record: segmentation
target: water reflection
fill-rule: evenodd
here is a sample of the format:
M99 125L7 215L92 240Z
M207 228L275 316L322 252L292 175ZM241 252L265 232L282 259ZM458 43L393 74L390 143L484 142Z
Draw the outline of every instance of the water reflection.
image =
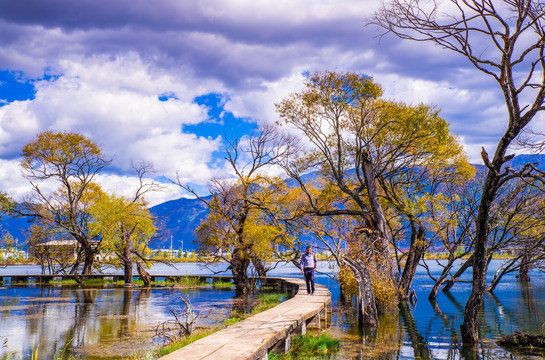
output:
M447 294L440 291L435 301L427 299L433 284L423 269L418 269L413 285L419 300L415 306L401 305L398 312L381 315L378 329L365 329L359 326L357 313L351 300L342 297L337 283L325 274L318 274L315 280L331 289L334 310L331 327L327 331L341 339L341 349L337 359L382 359L386 360L421 359L473 360L512 359L541 359L545 357L512 354L495 345L495 340L514 331L534 332L539 333L545 318L545 275L538 272L531 272L531 283L519 283L512 274L505 277L492 293L485 295L484 307L479 315L479 330L482 343L477 349L463 349L459 343L459 328L463 320L464 306L471 290L469 282L457 283ZM214 308L217 315L208 319L211 323L228 314L234 292L208 289L178 290L167 288L155 288L150 290L116 288L83 290L74 288L0 287L0 344L7 336L11 350L24 349L25 358L29 358L31 349L36 345L50 344L42 358L53 358L52 354L67 343L75 347L78 353L93 358L113 350L117 355L130 354L136 349L153 345L151 325L169 319L168 306L181 304L178 297L183 293L200 309ZM211 274L197 264L177 264L178 269L155 267L151 269L151 274ZM300 273L291 265L277 267L270 276L299 277ZM492 276L501 262L492 260L488 275ZM438 276L442 267L429 263L430 271ZM332 272L327 263L321 263L318 268L325 273ZM14 270L0 269L2 271L33 272L32 268L27 267ZM472 279L469 271L460 279L464 282ZM0 359L6 356L6 350L0 350ZM247 304L241 302L239 306L246 308Z
M340 352L337 359L426 359L468 360L517 359L544 359L543 355L532 356L511 353L494 344L496 339L515 331L520 331L540 333L542 324L545 320L545 283L543 274L533 272L531 283L519 283L514 277L506 279L494 292L486 294L484 306L479 315L479 328L480 336L483 341L477 348L462 348L460 342L459 328L463 320L464 306L471 289L469 283L458 283L447 293L440 292L436 300L428 300L427 296L433 284L423 270L419 271L415 280L415 290L419 300L414 308L407 303L400 304L398 313L380 316L381 325L376 330L362 329L353 315L356 310L351 302L342 298L337 285L324 277L318 280L328 286L333 294L333 301L337 303L337 309L334 313L333 326L329 331L342 339ZM493 274L497 265L493 261L490 272ZM465 274L463 280L470 280L472 274ZM429 267L433 270L440 271L440 267ZM360 337L353 336L359 331Z
M153 326L170 319L169 306L181 306L180 296L189 297L196 309L213 308L212 316L206 319L206 324L222 321L229 313L234 291L208 288L190 289L157 288L149 289L53 287L32 287L16 286L0 288L0 342L7 338L8 349L0 349L0 359L6 358L10 351L19 351L25 359L30 358L32 352L37 348L40 359L52 359L66 347L76 354L88 359L100 358L104 359L128 356L139 350L145 351L155 345L153 337Z

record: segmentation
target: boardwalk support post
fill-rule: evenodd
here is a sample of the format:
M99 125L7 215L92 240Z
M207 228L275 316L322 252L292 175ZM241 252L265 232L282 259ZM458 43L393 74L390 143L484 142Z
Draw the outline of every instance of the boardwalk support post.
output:
M319 313L317 313L314 317L310 318L307 327L310 328L316 328L320 329L321 327L321 314Z
M296 327L292 333L295 335L301 336L306 334L306 322L304 318L302 318L300 322L297 327Z
M288 331L285 338L281 340L270 350L272 353L279 354L287 354L289 351L291 347L291 335Z

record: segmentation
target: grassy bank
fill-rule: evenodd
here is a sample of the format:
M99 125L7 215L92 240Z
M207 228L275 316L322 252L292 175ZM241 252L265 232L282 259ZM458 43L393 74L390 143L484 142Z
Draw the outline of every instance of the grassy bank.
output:
M301 359L299 360L308 359L330 359L332 354L339 352L340 341L331 337L328 333L322 333L318 335L306 334L302 336L295 336L291 338L291 348L288 354L280 354L268 353L268 360L290 360Z
M203 328L199 329L192 334L184 337L174 342L164 346L156 350L155 349L155 354L156 358L166 355L187 345L191 343L214 333L222 329L224 327L218 326L211 328ZM134 359L140 359L139 357Z

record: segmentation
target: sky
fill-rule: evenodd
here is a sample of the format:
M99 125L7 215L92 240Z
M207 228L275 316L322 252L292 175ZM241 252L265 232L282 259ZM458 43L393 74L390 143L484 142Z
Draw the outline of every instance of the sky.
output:
M113 160L112 165L97 179L105 189L123 195L130 195L137 183L131 164L145 161L153 164L157 179L175 178L178 173L183 181L204 193L208 179L229 174L221 151L227 139L246 136L259 124L278 121L273 104L301 88L306 72L329 70L359 72L373 77L385 89L385 97L414 104L421 102L437 106L473 162L481 163L479 153L482 145L491 154L506 125L505 108L501 94L492 80L474 70L464 58L433 45L397 39L393 36L378 37L379 29L365 24L380 2L373 0L222 1L192 0L77 0L2 0L0 4L0 189L17 198L25 195L30 189L19 168L21 148L44 130L79 132L93 139ZM178 186L166 185L165 191L147 196L151 205L186 195Z

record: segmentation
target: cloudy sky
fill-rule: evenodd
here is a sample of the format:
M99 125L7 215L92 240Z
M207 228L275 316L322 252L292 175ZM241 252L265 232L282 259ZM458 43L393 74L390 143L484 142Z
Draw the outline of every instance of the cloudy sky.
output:
M491 80L475 72L464 59L432 45L402 41L390 36L377 40L377 28L365 25L365 18L372 14L379 2L374 0L223 1L187 0L77 0L2 0L0 4L0 189L18 197L29 190L18 166L21 148L43 130L76 131L91 137L114 159L113 166L99 179L105 188L120 193L130 191L135 183L131 162L152 161L158 176L173 177L177 171L190 183L201 189L210 177L224 172L221 149L227 137L244 136L257 124L275 121L274 103L301 87L304 72L328 69L366 73L383 86L387 97L412 103L422 102L437 105L460 138L472 160L478 163L480 147L484 145L490 153L505 127L501 95ZM168 190L149 199L153 204L184 195L177 187Z

